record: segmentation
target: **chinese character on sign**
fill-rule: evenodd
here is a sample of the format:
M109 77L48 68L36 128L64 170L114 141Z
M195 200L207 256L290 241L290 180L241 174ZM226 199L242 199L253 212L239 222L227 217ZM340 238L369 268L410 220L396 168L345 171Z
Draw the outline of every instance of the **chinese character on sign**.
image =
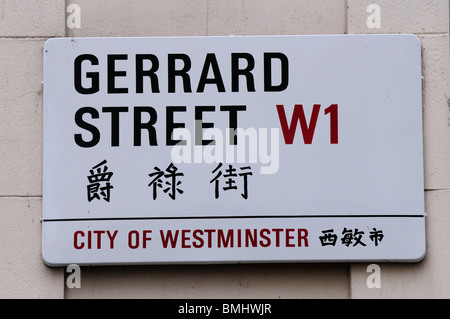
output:
M248 176L253 175L250 166L240 167L240 170L238 174L236 167L234 169L233 165L229 165L222 173L221 169L224 163L220 163L212 172L216 176L209 183L215 183L215 199L219 198L220 192L220 188L219 186L220 182L219 180L222 176L224 181L225 186L221 187L223 191L233 190L237 190L239 188L236 184L236 177L240 176L243 180L243 191L241 195L244 199L248 199Z
M382 230L378 230L375 228L372 229L374 230L369 232L370 234L369 238L374 242L375 246L378 246L378 243L381 242L384 237L383 232Z
M351 229L348 229L344 227L344 229L342 233L344 235L341 239L342 243L348 247L349 247L349 245L353 243L353 247L359 244L363 246L367 246L362 241L362 236L364 233L363 231L359 231L356 227L353 233Z
M110 202L110 191L113 187L110 182L111 178L112 178L113 174L112 172L108 172L108 168L106 165L107 161L105 160L93 167L90 171L90 176L87 177L90 183L87 187L88 202L90 202L95 199L100 200L101 196L105 201Z
M354 247L358 245L363 246L367 246L362 240L364 233L356 228L354 230L344 227L343 232L342 230L341 244L350 247L350 246ZM322 236L318 236L322 246L335 246L338 236L334 233L334 229L330 229L326 230L322 230ZM373 228L373 231L369 231L369 237L376 247L383 240L384 236L383 231Z
M326 246L328 245L335 246L338 237L335 233L334 235L334 229L331 229L327 230L322 230L323 236L319 236L322 246Z
M151 177L153 177L153 179L148 186L153 186L153 200L156 200L157 196L157 192L158 188L163 189L163 192L167 194L172 200L175 200L177 193L183 194L183 190L179 188L182 182L178 180L178 177L185 175L179 171L178 173L178 169L172 162L166 169L165 171L161 171L160 167L154 167L154 172L148 175Z

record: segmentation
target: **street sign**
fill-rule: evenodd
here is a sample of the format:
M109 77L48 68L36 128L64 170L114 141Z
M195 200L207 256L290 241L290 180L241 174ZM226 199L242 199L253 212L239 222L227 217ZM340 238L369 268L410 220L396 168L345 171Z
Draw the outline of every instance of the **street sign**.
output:
M425 255L425 225L422 142L421 69L420 40L412 35L337 35L325 36L172 37L150 38L61 38L48 40L44 48L44 116L43 231L42 256L49 266L119 264L264 262L417 261Z

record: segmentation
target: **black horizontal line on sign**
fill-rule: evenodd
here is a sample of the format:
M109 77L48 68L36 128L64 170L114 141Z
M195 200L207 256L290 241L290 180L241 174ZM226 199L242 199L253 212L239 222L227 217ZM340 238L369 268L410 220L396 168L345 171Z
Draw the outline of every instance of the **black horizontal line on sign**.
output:
M57 222L80 221L98 221L131 220L171 220L208 219L263 219L282 218L286 219L291 218L346 218L391 218L422 218L426 215L261 215L259 216L199 216L177 217L127 217L105 218L81 218L59 219L43 219L43 222Z

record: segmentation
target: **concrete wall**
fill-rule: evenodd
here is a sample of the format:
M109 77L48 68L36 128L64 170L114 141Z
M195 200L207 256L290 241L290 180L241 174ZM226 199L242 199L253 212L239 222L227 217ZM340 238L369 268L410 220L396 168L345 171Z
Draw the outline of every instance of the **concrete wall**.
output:
M448 229L450 225L450 182L449 43L449 0L443 0L284 0L139 0L2 0L0 4L0 271L0 298L102 298L106 297L163 298L369 298L427 297L450 298L450 253ZM51 37L76 36L153 36L317 34L341 34L346 33L413 33L419 36L423 46L425 194L427 218L427 257L417 264L381 264L381 288L368 289L366 264L297 264L100 267L81 268L82 289L68 289L65 284L64 268L49 268L42 263L40 252L41 238L42 168L42 50L44 42ZM68 28L66 24L66 7L75 3L81 7L81 28ZM367 28L367 6L376 3L381 9L381 28Z
M0 298L64 298L63 269L51 269L43 265L40 252L41 240L42 166L42 76L43 72L42 59L43 44L48 38L65 35L65 1L59 0L37 1L0 1L0 158Z
M366 265L360 264L351 265L350 280L351 297L359 298L450 298L450 274L446 265L450 262L450 250L447 245L450 239L446 231L450 223L450 188L450 140L449 103L450 96L449 83L449 1L420 0L408 1L392 1L348 0L347 27L348 33L414 33L420 38L422 46L423 62L422 66L424 79L423 92L424 167L425 179L425 210L427 214L427 254L425 259L417 264L382 264L382 289L368 289L363 280L367 278ZM382 20L380 29L368 29L364 19L368 15L364 8L373 3L380 5Z

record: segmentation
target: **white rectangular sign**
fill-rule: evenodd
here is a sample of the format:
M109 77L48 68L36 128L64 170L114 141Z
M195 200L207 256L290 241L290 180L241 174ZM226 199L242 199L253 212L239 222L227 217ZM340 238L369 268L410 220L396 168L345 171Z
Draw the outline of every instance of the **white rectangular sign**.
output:
M425 255L425 224L422 145L421 52L419 39L412 35L339 35L328 36L190 37L156 38L62 38L48 40L44 48L44 118L43 259L49 266L110 264L342 261L418 261Z

